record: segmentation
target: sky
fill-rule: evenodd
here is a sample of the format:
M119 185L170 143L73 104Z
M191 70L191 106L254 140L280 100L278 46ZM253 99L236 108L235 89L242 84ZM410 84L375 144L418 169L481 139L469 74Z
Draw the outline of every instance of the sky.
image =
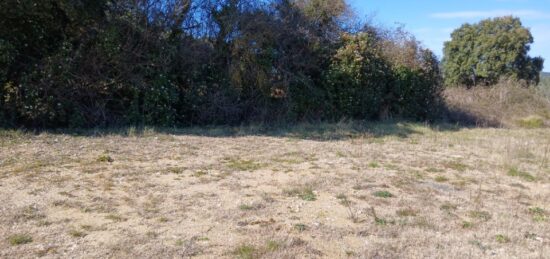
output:
M546 59L544 71L550 73L550 0L347 0L359 17L369 17L377 24L394 27L401 24L409 31L413 33L426 47L432 49L441 59L444 42L450 40L450 35L453 30L459 27L464 23L474 23L486 18L508 15L513 15L521 18L523 25L529 28L534 38L534 43L531 47L530 56L541 56Z

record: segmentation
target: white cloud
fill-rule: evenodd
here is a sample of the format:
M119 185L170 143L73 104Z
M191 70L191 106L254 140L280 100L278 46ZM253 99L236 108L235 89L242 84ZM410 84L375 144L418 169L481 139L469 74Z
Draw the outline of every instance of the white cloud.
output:
M518 16L525 19L550 19L550 14L534 10L491 10L489 11L471 11L449 12L433 13L430 17L441 19L467 19L482 18L504 16L509 15Z

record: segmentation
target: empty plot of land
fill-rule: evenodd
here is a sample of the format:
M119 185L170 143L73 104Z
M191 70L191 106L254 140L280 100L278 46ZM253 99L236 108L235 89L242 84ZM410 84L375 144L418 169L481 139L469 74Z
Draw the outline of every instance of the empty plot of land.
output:
M546 129L471 129L447 127L436 129L422 125L397 123L360 126L355 123L299 127L283 130L263 130L251 128L223 128L162 131L158 130L106 132L84 132L27 134L15 131L0 132L0 258L43 257L201 257L273 258L412 257L476 258L481 257L550 258L550 131Z

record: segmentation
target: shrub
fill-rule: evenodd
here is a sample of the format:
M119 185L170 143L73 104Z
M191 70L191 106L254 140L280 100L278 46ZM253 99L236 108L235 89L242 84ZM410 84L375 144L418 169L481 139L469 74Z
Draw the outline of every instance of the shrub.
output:
M375 46L376 41L373 36L366 33L361 33L357 35L344 35L342 41L342 46L337 52L327 73L326 79L326 83L329 107L333 108L332 117L344 117L360 119L372 119L378 117L385 97L385 93L390 79L390 68L386 61L382 58L382 54L379 49Z
M380 33L371 27L354 33L347 32L342 22L346 21L346 4L343 0L335 1L215 1L215 6L196 4L175 4L175 0L113 1L89 1L85 3L55 0L37 3L30 0L7 0L0 4L0 51L0 120L13 126L46 127L86 127L132 125L148 125L171 126L205 124L230 124L303 120L369 119L399 117L423 120L435 116L438 106L439 73L437 61L431 52L422 49L416 41L401 30Z
M9 88L8 84L12 84L7 82L10 64L14 61L15 51L14 47L8 42L4 40L0 39L0 126L6 126L6 116L4 108L5 106L3 97L5 96L4 91L5 88Z
M389 108L387 116L408 118L418 120L431 120L439 117L442 106L442 100L441 96L442 88L442 80L437 57L430 50L422 48L420 43L409 33L399 26L396 30L382 33L381 43L384 58L389 61L391 68L392 81L385 96L385 104Z
M394 76L395 80L392 89L392 100L390 98L392 114L406 118L419 119L433 119L438 117L441 106L440 91L440 83L429 75L425 75L423 71L419 70L414 70L404 67L399 67L394 70Z
M141 91L138 92L136 97L132 103L132 107L136 107L135 110L134 118L130 120L137 124L153 125L170 126L175 124L177 115L175 107L178 101L178 97L177 86L163 74L159 74L152 82Z

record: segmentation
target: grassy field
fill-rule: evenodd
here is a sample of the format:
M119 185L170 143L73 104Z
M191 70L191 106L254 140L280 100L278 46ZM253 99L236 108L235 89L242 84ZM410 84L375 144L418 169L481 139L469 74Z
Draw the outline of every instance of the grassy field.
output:
M256 127L169 130L132 128L114 131L48 132L35 134L0 130L0 258L50 257L97 258L168 258L194 256L201 258L343 258L348 257L375 258L550 258L550 129L532 129L459 128L446 125L433 126L404 123L365 124L347 123L297 126L270 130Z

